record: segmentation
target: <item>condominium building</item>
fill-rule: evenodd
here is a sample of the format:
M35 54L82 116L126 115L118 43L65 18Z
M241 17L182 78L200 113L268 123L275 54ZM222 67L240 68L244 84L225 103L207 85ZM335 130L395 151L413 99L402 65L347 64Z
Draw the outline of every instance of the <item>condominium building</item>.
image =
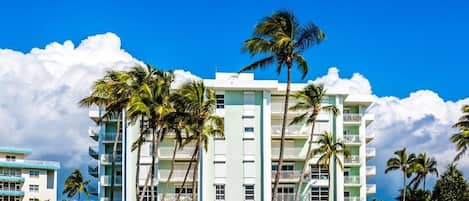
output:
M4 147L0 147L0 201L57 201L57 171L61 165L57 162L46 161L28 160L26 158L31 152L31 150L18 148Z
M216 73L215 79L204 79L205 85L216 90L217 105L216 113L225 119L224 138L209 138L208 149L200 155L201 159L198 170L198 200L209 201L258 201L271 200L275 171L281 169L277 201L288 201L293 200L301 170L306 164L308 172L300 195L302 201L366 201L367 195L375 193L376 185L367 183L367 178L376 174L376 168L367 164L367 160L374 157L376 153L374 148L368 147L368 143L374 139L373 132L367 132L367 127L373 120L373 116L366 113L366 109L372 102L372 96L349 94L339 89L329 88L323 101L323 105L335 105L339 110L339 114L335 115L322 111L317 118L314 134L318 136L326 131L334 135L334 140L343 142L352 155L348 158L339 157L343 162L343 169L334 160L328 169L316 164L318 157L312 158L307 164L303 163L306 153L311 129L310 125L291 125L286 130L286 138L284 150L284 166L277 167L279 153L281 126L286 85L275 80L255 80L252 73ZM131 201L136 201L136 181L142 189L151 163L151 143L145 143L142 147L140 159L140 172L137 179L136 171L137 157L136 151L132 151L132 144L139 138L139 121L134 124L123 124L124 134L118 149L119 156L116 171L115 198ZM181 186L185 176L187 167L192 157L195 146L190 144L177 151L175 169L170 182L166 183L170 169L173 150L175 143L174 136L169 135L160 143L157 176L154 180L158 199L161 199L162 192L166 192L166 200L174 200L178 193L182 193L181 200L191 200L193 173L189 172L185 187ZM99 178L99 197L101 201L107 200L111 190L109 186L110 171L109 160L116 129L115 120L109 120L90 130L90 136L99 142L96 150L90 148L90 155L99 160L96 167L90 167L90 173ZM95 120L104 112L96 107L90 111L90 116ZM292 83L291 88L293 93L304 88L307 83ZM288 112L288 122L301 112ZM124 110L121 119L126 123ZM295 100L291 98L290 105L294 104ZM313 143L313 148L319 146Z

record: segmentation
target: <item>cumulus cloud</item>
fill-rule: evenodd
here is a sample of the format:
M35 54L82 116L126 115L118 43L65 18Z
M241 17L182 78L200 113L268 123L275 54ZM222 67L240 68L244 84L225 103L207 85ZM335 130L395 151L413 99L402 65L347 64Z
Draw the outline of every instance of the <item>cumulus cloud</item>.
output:
M359 73L354 73L350 79L344 78L339 78L339 70L335 67L330 67L327 74L312 81L315 84L322 84L326 88L333 88L341 92L351 94L372 94L371 86L368 80L364 76Z
M178 69L173 71L175 77L171 87L174 88L178 88L182 86L185 83L189 81L200 80L201 78L195 75L188 71Z

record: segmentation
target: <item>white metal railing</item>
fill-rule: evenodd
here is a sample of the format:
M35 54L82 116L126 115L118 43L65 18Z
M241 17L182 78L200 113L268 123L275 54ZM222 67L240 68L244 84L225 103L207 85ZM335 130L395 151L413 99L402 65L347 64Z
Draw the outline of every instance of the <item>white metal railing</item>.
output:
M187 169L175 169L171 177L171 181L183 181L185 177ZM163 170L159 170L160 180L162 180L162 182L166 182L167 179L169 175L170 171L169 169L165 169ZM187 181L192 181L193 175L193 170L190 170L187 179Z
M366 169L366 173L369 177L370 176L376 175L376 166L367 166Z
M280 201L294 201L295 195L296 194L288 193L278 193L277 195L277 199L275 200Z
M195 146L186 146L182 149L178 149L176 153L176 158L191 158L195 150ZM160 147L159 151L160 157L167 158L172 158L174 147L162 146L164 147Z
M111 185L111 176L109 175L105 175L107 176L101 176L101 183L104 185ZM117 185L121 185L122 183L122 177L120 176L115 176L114 179L114 184Z
M344 183L347 184L360 184L360 177L358 176L344 176Z
M376 184L367 184L366 186L366 190L367 194L372 194L376 193Z
M349 164L355 164L360 163L360 156L358 155L351 155L343 160L346 162L344 163Z
M360 197L356 196L350 196L348 197L344 197L344 201L360 201Z
M303 157L301 154L302 148L300 147L284 147L284 157L296 157L294 158ZM280 147L272 147L271 150L271 156L274 158L278 158L279 156L280 151Z
M349 114L343 114L343 118L344 122L357 122L361 121L362 115L360 114L354 113L356 114L347 113Z
M301 170L281 170L280 173L280 179L297 179L299 178L301 174ZM277 171L273 170L271 174L272 174L271 178L274 179L276 179L275 178Z
M177 195L179 194L175 193L167 193L165 196L165 200L163 201L176 201ZM192 194L181 194L180 199L178 200L183 201L192 201ZM161 196L158 196L160 201L162 201L161 198L162 200Z
M291 126L287 126L285 130L285 135L290 136L306 136L310 134L310 132L311 128L306 127L297 125L293 125ZM273 136L280 136L282 127L281 125L272 125L271 127L271 131Z
M359 135L354 135L348 134L343 136L344 142L345 143L361 143L361 140Z
M368 158L373 157L377 156L376 155L376 149L371 147L367 148L366 149L366 155Z
M112 158L113 154L102 154L101 157L101 162L104 163L112 163ZM122 155L118 154L117 156L116 154L116 162L120 163L121 161L122 163Z

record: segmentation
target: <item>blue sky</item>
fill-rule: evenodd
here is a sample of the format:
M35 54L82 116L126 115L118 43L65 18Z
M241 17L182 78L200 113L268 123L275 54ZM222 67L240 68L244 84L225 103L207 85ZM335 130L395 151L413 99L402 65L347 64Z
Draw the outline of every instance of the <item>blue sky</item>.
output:
M2 3L0 7L0 21L3 29L0 33L0 47L24 52L28 52L35 47L41 48L54 41L62 42L70 39L76 44L88 36L108 32L112 32L119 36L122 43L122 48L138 59L165 69L185 69L205 78L214 77L214 71L236 71L253 60L248 55L240 53L240 47L244 39L250 36L253 26L262 18L279 9L288 9L294 12L301 22L313 21L323 29L327 36L326 41L305 53L311 69L307 79L313 79L326 73L329 66L338 66L342 76L349 77L355 72L361 73L371 82L373 93L379 96L394 96L405 99L410 93L423 89L429 89L436 93L444 100L456 101L467 97L469 93L467 79L469 62L466 58L469 45L469 3L462 0L456 0L449 2L432 0L422 1L307 1L262 2L244 1L137 1L36 1L10 1ZM272 71L255 72L258 79L277 79L276 74ZM392 197L392 191L378 187L378 197L389 201ZM59 175L63 178L70 169L64 168ZM378 185L385 185L386 181L378 181ZM299 75L293 79L300 82Z

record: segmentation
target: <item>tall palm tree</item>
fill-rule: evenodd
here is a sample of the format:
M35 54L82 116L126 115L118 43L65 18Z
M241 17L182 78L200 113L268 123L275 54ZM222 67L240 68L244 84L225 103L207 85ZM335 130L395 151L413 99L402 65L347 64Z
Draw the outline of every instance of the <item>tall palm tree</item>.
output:
M186 181L193 161L197 164L193 167L192 191L192 200L196 200L196 196L197 188L196 183L198 175L198 169L201 164L200 159L204 149L207 152L209 140L211 137L224 135L224 123L221 117L214 115L216 107L216 100L215 91L210 88L206 88L202 81L195 81L184 84L178 91L176 100L177 99L184 105L186 116L189 117L187 128L186 130L189 135L184 141L184 145L195 142L196 146L192 158L194 159L190 161L182 186L184 187ZM177 200L180 199L181 192L178 193Z
M128 115L131 116L141 115L145 116L148 120L152 136L152 159L150 171L147 175L144 188L141 194L144 195L148 187L148 182L150 179L151 193L151 199L155 200L154 190L155 188L154 181L156 169L156 163L158 155L160 142L169 131L168 122L168 117L174 110L170 101L170 85L174 78L174 74L171 72L167 72L156 70L153 73L155 77L151 79L148 83L144 83L139 87L137 95L131 96L128 108ZM140 196L140 200L143 200L144 196Z
M128 74L124 71L114 71L107 71L103 78L100 79L95 82L92 88L91 95L80 100L79 105L83 107L91 107L92 105L96 105L100 107L104 107L106 110L98 122L99 124L104 119L117 119L116 134L114 141L111 162L111 188L114 189L115 183L115 165L117 158L117 148L119 140L121 137L121 114L126 108L131 95L131 91L127 84ZM112 189L110 195L110 201L114 201L114 192Z
M320 135L317 144L320 146L312 151L308 159L311 159L316 156L320 156L319 157L317 164L327 168L330 174L330 165L334 160L338 164L341 169L343 169L343 164L339 157L343 155L346 159L350 156L350 152L346 148L345 144L338 142L334 142L334 138L333 135L325 131L324 133ZM329 197L333 191L330 190L331 186L331 176L329 173L328 181Z
M454 161L458 161L467 151L469 147L469 105L464 105L462 108L463 116L459 118L458 122L457 123L453 125L453 127L459 129L459 132L455 134L450 138L451 140L455 145L458 152L454 159Z
M305 78L308 72L308 64L306 60L302 55L305 50L312 46L320 43L326 36L315 24L311 23L301 26L298 22L293 13L286 11L277 11L271 16L263 18L256 26L253 33L253 37L244 41L242 51L247 52L252 56L260 54L268 56L257 61L243 68L240 72L251 71L260 68L262 69L273 63L276 67L276 71L278 75L284 67L287 71L287 83L285 95L284 112L282 124L280 149L278 167L283 166L283 159L286 122L287 122L288 104L290 95L291 75L294 63L302 74L302 79ZM272 200L276 200L277 189L281 168L278 168L275 178Z
M86 196L89 197L89 193L87 188L86 186L91 182L88 180L84 180L80 170L76 169L74 170L73 170L72 174L67 177L65 181L64 188L62 193L67 195L69 199L74 197L76 194L78 198L78 201L80 201L80 194L84 192Z
M426 153L422 153L418 154L412 166L413 172L417 175L412 179L410 183L411 185L413 184L415 190L419 185L423 180L423 189L426 193L426 178L428 174L434 174L438 177L437 161L436 161L434 157L428 157Z
M295 201L298 201L303 181L306 174L308 165L309 158L310 154L311 156L314 133L315 125L317 117L320 111L325 111L333 113L335 115L337 115L339 111L338 108L333 105L327 105L325 106L321 104L326 92L323 86L319 85L309 84L303 90L298 92L293 95L297 101L297 102L294 106L290 107L290 110L297 111L304 111L304 113L294 118L290 125L304 123L311 126L311 130L308 142L308 147L306 156L304 160L302 171L298 181L297 190L295 194Z
M403 150L399 150L395 152L394 151L395 157L390 158L387 162L387 167L385 171L385 173L396 170L401 170L403 174L403 190L404 188L405 190L407 186L406 182L406 178L410 177L411 173L410 171L409 171L416 158L414 153L408 155L406 151L406 148L401 149ZM403 201L405 201L406 197L406 191L404 190L403 193Z

